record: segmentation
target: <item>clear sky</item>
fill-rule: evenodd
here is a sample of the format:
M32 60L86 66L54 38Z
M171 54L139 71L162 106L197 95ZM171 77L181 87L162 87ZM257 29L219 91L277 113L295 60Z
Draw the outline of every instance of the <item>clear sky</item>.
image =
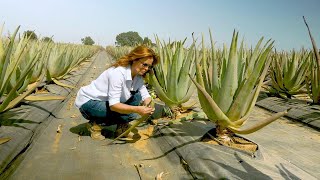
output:
M114 44L116 36L122 32L135 31L143 38L147 36L154 41L154 33L164 40L181 40L187 37L190 43L192 31L199 38L203 32L208 43L209 41L208 28L212 30L214 39L217 45L224 43L230 44L233 30L239 31L241 38L244 38L247 45L254 45L263 36L267 39L271 39L275 40L275 48L284 50L299 49L302 47L311 48L310 41L302 16L305 16L310 27L316 42L320 47L320 0L199 0L86 0L0 0L0 24L5 23L4 34L11 32L19 25L21 25L20 33L26 30L34 30L38 36L54 36L54 42L64 42L81 43L81 38L87 36L91 36L95 43L104 46Z

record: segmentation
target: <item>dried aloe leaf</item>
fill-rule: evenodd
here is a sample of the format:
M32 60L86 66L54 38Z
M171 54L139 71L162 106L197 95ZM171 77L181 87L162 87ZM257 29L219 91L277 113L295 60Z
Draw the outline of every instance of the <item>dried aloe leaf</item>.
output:
M0 145L5 143L11 140L11 138L0 138Z

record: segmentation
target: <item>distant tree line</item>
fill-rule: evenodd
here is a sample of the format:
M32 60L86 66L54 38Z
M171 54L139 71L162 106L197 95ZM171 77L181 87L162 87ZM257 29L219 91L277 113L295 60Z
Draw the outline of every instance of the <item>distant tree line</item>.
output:
M24 30L23 37L28 38L31 40L38 40L38 37L34 31L28 30L26 31L25 32ZM40 40L47 42L53 42L53 41L52 37L44 37Z
M144 44L152 46L156 45L147 37L142 38L139 34L138 32L130 31L126 32L124 32L117 35L115 45L118 46L135 46L139 44ZM35 32L31 30L28 30L23 33L23 37L27 37L31 39L32 40L38 40L38 37ZM94 45L95 43L93 39L89 36L85 36L87 37L81 38L81 40L82 44L87 45ZM44 37L40 40L48 42L53 42L53 38L51 37Z

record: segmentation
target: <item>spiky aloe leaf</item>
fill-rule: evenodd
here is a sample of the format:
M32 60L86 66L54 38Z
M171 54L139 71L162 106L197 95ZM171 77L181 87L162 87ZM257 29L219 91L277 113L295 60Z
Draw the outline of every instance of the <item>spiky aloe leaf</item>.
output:
M203 106L208 108L204 108L210 110L211 111L204 111L207 115L209 119L210 120L214 122L218 121L219 123L220 124L226 127L230 125L234 125L224 113L221 109L206 91L205 89L190 76L190 78L194 83L199 91L198 90L200 96L205 98L201 98L202 101L205 106Z
M72 88L72 89L76 87L74 86L63 83L58 80L54 78L52 78L52 81L56 84L60 86L71 88Z
M317 67L318 68L313 69L311 73L311 87L311 92L308 93L311 94L312 100L313 98L313 103L318 104L320 103L320 82L319 84L320 78L320 55L319 50L317 47L316 42L315 42L310 30L310 29L304 17L303 15L304 22L307 27L308 31L312 44L314 54ZM310 89L310 88L306 87L309 89Z
M3 43L4 43L1 37L0 39L0 45L1 43L0 50L0 92L0 96L2 96L2 95L6 89L8 84L11 81L8 81L13 73L15 69L17 66L18 61L15 62L13 66L9 66L12 68L8 68L11 58L11 53L13 48L14 42L15 37L20 27L20 25L15 31L11 37L7 46L6 45L4 49ZM1 29L1 34L2 32L2 30L3 26Z
M238 33L234 31L232 40L228 59L227 68L221 81L221 89L219 94L220 94L217 98L217 102L219 106L223 112L227 112L230 107L233 100L233 97L235 93L238 86L238 70L237 63L238 65L237 59L238 61L237 54L237 45Z
M308 32L311 40L314 53L316 58L317 66L319 69L320 67L320 56L319 49L318 49L315 41L312 35L309 27L306 21L304 15L303 17L304 21L306 26L307 26Z
M229 129L235 133L240 134L249 134L259 130L272 122L282 117L288 113L288 110L285 111L276 113L269 117L263 120L261 120L257 123L251 126L244 129L237 128L233 127L228 127L228 129Z
M32 92L34 91L36 87L40 84L40 80L39 82L35 82L29 85L29 86L28 90L23 93L17 97L13 99L9 102L7 100L6 105L4 101L3 103L3 107L2 108L2 103L0 107L0 112L3 112L13 108L14 107L19 103L27 96ZM8 96L9 97L11 97L10 93Z

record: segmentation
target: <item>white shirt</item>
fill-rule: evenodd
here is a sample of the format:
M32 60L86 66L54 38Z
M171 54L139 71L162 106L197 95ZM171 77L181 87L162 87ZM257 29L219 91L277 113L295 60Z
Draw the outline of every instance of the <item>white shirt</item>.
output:
M127 101L131 96L130 91L134 91L139 90L141 94L143 101L150 96L144 84L143 77L137 74L132 81L131 74L131 65L130 65L126 67L120 66L116 67L111 67L103 72L97 79L93 81L88 85L80 88L77 94L75 101L75 105L79 108L88 101L90 100L109 101L109 107L117 103L123 103Z

